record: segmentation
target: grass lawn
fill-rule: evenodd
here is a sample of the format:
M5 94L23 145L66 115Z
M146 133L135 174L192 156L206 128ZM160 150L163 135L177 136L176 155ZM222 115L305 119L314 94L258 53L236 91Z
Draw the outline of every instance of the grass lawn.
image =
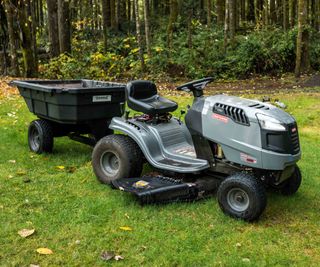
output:
M36 118L28 110L22 98L17 96L0 98L0 266L28 266L33 263L42 266L104 266L111 263L118 266L286 266L320 266L320 160L320 92L316 91L308 94L297 93L280 95L279 98L288 105L288 110L298 119L303 156L299 164L303 177L303 183L298 193L291 197L285 197L269 191L267 209L258 222L251 224L229 218L221 212L215 198L193 203L179 203L167 205L140 207L129 195L100 184L95 178L91 168L91 148L65 138L56 138L53 154L36 155L28 151L26 134L29 122ZM125 258L121 261L104 261L99 257L104 250L114 251ZM26 238L20 237L17 232L23 228L36 229L36 233ZM184 106L192 100L185 95L171 97ZM49 248L54 252L50 255L40 255L35 251L41 247ZM130 227L132 231L120 230L124 226Z

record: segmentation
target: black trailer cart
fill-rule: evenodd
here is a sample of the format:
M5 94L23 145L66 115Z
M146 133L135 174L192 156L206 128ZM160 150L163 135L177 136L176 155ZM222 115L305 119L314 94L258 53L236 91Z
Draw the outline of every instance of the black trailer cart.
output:
M30 111L36 115L39 119L32 121L29 126L28 133L28 141L30 149L36 153L51 152L53 147L53 143L54 137L68 136L72 139L89 145L93 145L103 137L113 132L108 126L112 118L123 114L124 110L125 96L125 85L119 83L103 82L91 80L39 80L35 81L13 81L12 84L18 87L20 93L23 97Z

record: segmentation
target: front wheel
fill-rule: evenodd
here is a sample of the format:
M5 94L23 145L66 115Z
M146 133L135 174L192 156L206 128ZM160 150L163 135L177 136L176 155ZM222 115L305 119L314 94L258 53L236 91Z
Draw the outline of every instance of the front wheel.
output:
M251 175L244 173L235 173L224 180L219 187L217 192L218 200L220 207L224 213L230 216L248 221L252 221L258 219L264 210L266 206L267 201L265 188L261 182Z
M110 184L114 180L122 178L128 178L139 177L142 171L143 162L142 157L142 153L140 149L136 143L130 137L122 135L110 135L103 138L98 142L94 148L92 156L92 162L93 170L96 176L101 183Z

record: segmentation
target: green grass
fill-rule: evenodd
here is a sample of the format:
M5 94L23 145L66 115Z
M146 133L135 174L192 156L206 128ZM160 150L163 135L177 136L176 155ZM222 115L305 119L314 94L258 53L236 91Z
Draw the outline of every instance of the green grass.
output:
M258 222L250 224L227 217L220 210L215 198L193 203L179 203L167 205L141 207L127 194L113 190L97 181L92 171L90 162L91 148L64 138L56 138L54 154L36 155L28 151L26 135L28 123L35 118L28 110L20 97L0 100L0 254L0 266L28 266L33 263L42 266L104 266L108 264L100 259L101 251L112 250L126 258L122 261L112 263L118 266L286 266L320 266L320 173L319 169L320 147L320 94L315 92L307 94L281 95L280 99L290 106L288 110L298 119L303 155L299 163L303 176L303 183L298 193L291 197L285 197L269 192L267 209ZM27 238L21 238L17 232L24 228L36 228L35 234ZM55 253L51 255L39 255L35 250L40 247L48 247ZM174 97L183 107L191 101L185 97ZM121 231L120 226L130 226L132 231ZM66 166L65 170L59 170L56 166ZM76 168L74 172L68 172L68 167Z

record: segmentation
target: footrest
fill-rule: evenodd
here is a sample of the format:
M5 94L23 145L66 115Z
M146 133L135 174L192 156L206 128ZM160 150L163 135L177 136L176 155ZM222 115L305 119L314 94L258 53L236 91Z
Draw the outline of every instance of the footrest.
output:
M129 192L136 196L141 204L163 203L167 203L181 201L188 201L195 200L198 196L198 189L196 184L192 183L186 183L167 177L158 176L156 177L128 178L115 180L112 183L114 187L123 191Z

